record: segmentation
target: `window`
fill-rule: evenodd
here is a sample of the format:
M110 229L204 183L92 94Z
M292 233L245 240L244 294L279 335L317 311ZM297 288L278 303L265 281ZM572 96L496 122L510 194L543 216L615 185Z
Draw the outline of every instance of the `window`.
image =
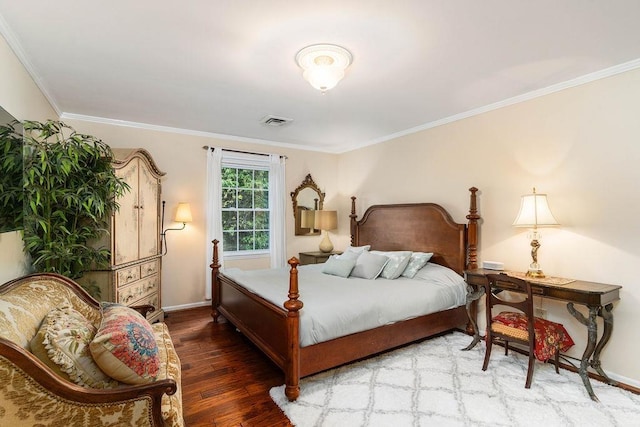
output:
M232 254L268 252L270 247L269 200L269 173L268 168L228 165L223 161L221 172L222 178L222 198L221 203L222 209L223 248L226 254Z

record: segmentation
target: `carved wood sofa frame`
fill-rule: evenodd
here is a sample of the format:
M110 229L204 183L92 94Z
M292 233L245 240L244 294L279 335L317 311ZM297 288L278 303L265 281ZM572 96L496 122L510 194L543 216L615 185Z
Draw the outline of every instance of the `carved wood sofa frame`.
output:
M218 240L214 240L212 267L212 317L216 323L221 314L264 352L285 374L285 394L291 402L299 396L300 389L299 384L300 378L332 368L406 344L463 326L468 323L468 314L464 306L407 320L304 347L299 346L299 312L303 306L298 289L298 261L295 257L289 260L290 272L288 299L279 307L247 290L221 272L218 254ZM471 187L470 192L470 206L467 224L457 224L445 209L434 203L375 205L368 208L361 220L357 220L355 202L356 198L352 196L351 219L351 242L352 246L371 245L372 250L392 251L397 250L408 250L435 253L430 261L446 266L463 275L465 269L477 268L478 213L476 199L477 188Z
M172 379L160 379L152 383L140 385L125 385L112 389L94 389L79 386L60 377L23 346L4 336L7 331L1 330L0 335L0 377L4 382L4 396L11 395L18 405L24 405L22 418L26 418L28 411L41 410L50 417L70 417L66 421L57 419L58 422L68 422L80 413L87 418L92 410L97 413L120 417L135 425L161 426L166 425L161 412L163 394L172 395L178 391L178 384ZM0 305L11 308L11 304L5 302L5 297L15 291L34 283L40 290L38 294L31 294L29 299L21 309L28 310L31 306L31 312L35 318L60 304L73 304L74 308L80 310L80 306L86 305L89 310L100 312L99 302L94 299L72 279L53 273L35 273L8 282L0 286ZM142 305L134 308L144 316L155 308L150 305ZM16 377L22 377L27 385L19 388L9 380ZM25 316L20 317L21 312L14 308L10 314L25 323L29 323ZM31 421L5 420L6 424L23 425ZM143 405L145 410L134 414L134 405ZM38 325L31 325L31 334L35 335ZM1 413L0 418L11 417L13 413L9 414ZM58 295L53 295L54 289L61 291ZM5 323L12 320L6 317L2 319ZM0 317L7 314L0 312Z

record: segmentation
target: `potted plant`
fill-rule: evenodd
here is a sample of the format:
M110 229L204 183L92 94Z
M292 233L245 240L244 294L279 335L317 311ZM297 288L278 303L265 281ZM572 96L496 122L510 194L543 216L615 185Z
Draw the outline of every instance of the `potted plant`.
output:
M24 121L24 235L25 249L31 257L33 269L39 272L55 272L77 280L89 268L108 265L110 256L109 249L95 245L107 231L106 227L112 214L118 207L117 198L129 190L129 186L121 179L116 176L112 167L113 153L108 145L93 136L80 134L62 122L50 120L46 122Z
M23 149L21 124L16 119L10 122L0 124L0 233L22 229L23 219Z

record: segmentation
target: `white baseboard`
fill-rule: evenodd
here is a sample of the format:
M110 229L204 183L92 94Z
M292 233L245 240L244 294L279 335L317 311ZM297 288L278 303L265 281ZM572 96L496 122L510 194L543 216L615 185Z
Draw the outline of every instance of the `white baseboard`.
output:
M211 305L211 301L202 301L200 302L187 304L172 306L167 306L163 307L164 312L169 312L182 310L206 306L210 306Z
M640 389L640 381L630 378L626 377L607 371L605 371L606 373L611 379L630 386Z

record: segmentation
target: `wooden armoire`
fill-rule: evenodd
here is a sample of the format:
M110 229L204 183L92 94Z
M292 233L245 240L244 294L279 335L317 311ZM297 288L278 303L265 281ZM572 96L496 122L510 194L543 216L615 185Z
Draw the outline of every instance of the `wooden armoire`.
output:
M111 248L111 263L106 269L87 271L79 281L88 286L100 288L100 300L118 302L130 306L152 304L156 309L147 316L149 321L163 320L164 316L161 303L161 245L160 240L161 226L161 177L166 174L160 171L150 154L145 149L121 149L113 148L114 157L113 167L118 177L123 178L131 189L118 199L119 209L111 218L108 239L100 243Z

